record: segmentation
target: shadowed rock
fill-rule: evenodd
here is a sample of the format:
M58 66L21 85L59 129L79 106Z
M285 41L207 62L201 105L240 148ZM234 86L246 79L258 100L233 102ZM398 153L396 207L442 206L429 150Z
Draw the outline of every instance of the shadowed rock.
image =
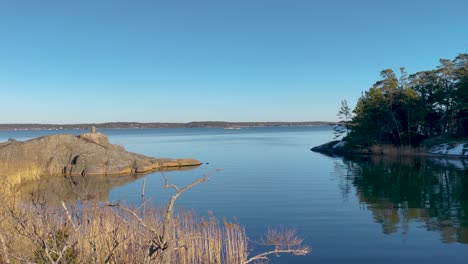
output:
M318 152L324 154L333 156L334 155L340 155L344 154L344 150L345 142L339 140L336 140L311 148L311 151Z
M201 165L201 162L193 159L176 159L154 158L141 155L135 153L127 152L122 146L110 144L106 135L93 132L95 133L86 133L78 136L67 134L52 135L24 141L20 141L10 140L0 144L0 175L6 175L10 177L15 175L25 180L25 178L35 178L45 175L69 175L73 176L96 175L109 175L130 174L147 172L169 168Z

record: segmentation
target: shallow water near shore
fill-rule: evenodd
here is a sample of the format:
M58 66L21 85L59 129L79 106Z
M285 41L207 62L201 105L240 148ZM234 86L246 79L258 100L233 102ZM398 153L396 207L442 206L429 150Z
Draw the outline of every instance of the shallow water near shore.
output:
M298 232L312 248L312 253L304 257L289 256L273 257L270 263L465 263L468 256L468 172L450 164L421 159L384 159L373 157L346 159L325 156L309 150L313 147L333 139L333 130L329 127L320 127L293 127L245 128L238 130L225 130L216 128L148 129L103 130L109 137L111 143L120 144L130 151L156 157L183 158L196 158L208 164L186 171L172 171L120 178L101 177L92 180L82 179L78 184L82 189L72 194L64 186L70 182L60 179L47 178L48 182L42 186L55 200L67 198L69 203L81 199L92 199L118 201L134 204L142 203L142 187L145 182L145 198L155 205L163 205L171 194L171 190L163 190L163 173L174 185L183 186L206 174L211 174L209 182L198 185L181 196L176 205L181 208L192 208L204 216L210 210L219 218L235 219L245 227L250 237L256 239L271 226L296 227ZM78 134L84 131L0 131L0 142L12 138L23 140L53 133L69 133ZM37 185L27 187L29 192ZM212 172L221 168L222 172Z

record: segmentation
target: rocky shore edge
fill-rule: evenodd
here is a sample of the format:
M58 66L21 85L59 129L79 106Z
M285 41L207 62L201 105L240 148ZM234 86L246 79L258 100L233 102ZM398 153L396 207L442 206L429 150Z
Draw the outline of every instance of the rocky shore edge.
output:
M346 148L346 141L334 140L318 146L311 148L311 151L322 153L328 155L338 156L349 155L381 155L384 153L374 150L374 151L370 148ZM444 143L433 146L423 152L412 152L411 155L430 156L435 157L458 158L468 158L468 142L460 142L456 143L452 142L450 143ZM394 148L398 150L398 146Z
M25 141L18 141L11 139L6 142L0 143L0 178L14 178L14 182L33 179L43 176L63 175L78 176L101 175L120 175L142 173L172 168L202 165L200 161L189 158L175 159L150 157L126 151L122 146L111 144L105 134L97 132L91 132L79 135L63 134L51 135L32 139Z

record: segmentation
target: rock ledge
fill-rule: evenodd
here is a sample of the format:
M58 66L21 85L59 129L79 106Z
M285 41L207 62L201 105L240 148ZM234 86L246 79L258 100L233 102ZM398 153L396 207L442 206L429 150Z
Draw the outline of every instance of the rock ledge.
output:
M57 175L85 176L86 175L114 175L140 173L177 167L194 166L201 165L200 161L193 159L177 159L155 158L149 157L126 151L122 146L110 144L107 136L101 133L92 132L83 134L78 136L67 134L62 134L46 136L24 141L10 140L0 144L0 176L28 178L36 178L40 176Z

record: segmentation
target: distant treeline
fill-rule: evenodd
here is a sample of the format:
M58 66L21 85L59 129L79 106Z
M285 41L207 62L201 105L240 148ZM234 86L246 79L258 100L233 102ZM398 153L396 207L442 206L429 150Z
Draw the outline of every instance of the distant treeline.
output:
M44 130L77 129L89 129L92 125L99 129L113 129L136 128L219 128L242 127L263 127L286 126L313 126L335 124L332 122L314 121L310 122L233 122L211 121L203 121L199 122L179 123L149 123L127 122L114 122L94 124L93 123L81 124L0 124L0 130L11 130L15 129L22 130Z
M392 69L386 69L381 72L381 80L377 81L373 86L360 97L354 110L352 120L346 123L349 133L346 139L353 145L369 146L376 144L418 145L426 139L431 138L460 139L468 137L468 54L460 54L454 60L440 59L440 64L436 69L418 72L408 75L404 68L400 68L400 73L398 77Z

